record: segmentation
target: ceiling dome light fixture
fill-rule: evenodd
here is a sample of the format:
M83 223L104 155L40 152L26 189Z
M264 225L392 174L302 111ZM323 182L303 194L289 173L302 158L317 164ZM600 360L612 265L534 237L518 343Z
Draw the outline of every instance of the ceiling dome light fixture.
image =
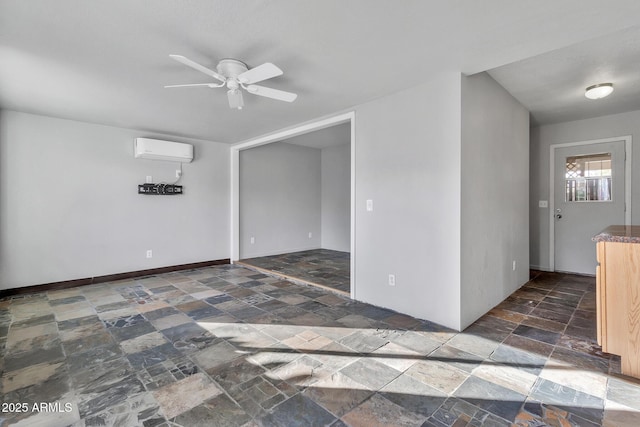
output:
M587 87L585 93L585 97L589 99L600 99L605 97L609 95L613 92L613 83L601 83Z

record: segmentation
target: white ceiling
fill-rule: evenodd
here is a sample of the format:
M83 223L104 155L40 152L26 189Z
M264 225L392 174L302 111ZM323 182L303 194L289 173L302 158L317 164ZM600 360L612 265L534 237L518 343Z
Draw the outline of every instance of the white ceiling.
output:
M175 135L233 143L346 109L381 96L419 84L435 72L460 71L468 75L512 63L626 29L640 23L640 3L636 0L540 0L524 2L509 0L305 0L199 0L185 1L163 0L0 0L0 108ZM168 54L181 54L212 69L220 58L231 57L245 61L250 67L270 61L282 68L285 74L263 85L299 93L299 98L292 104L246 95L244 110L229 110L224 90L197 88L164 90L166 84L209 82L206 76L169 59Z
M640 25L632 28L593 40L583 42L491 70L489 74L530 110L533 124L557 123L640 109ZM598 100L589 100L584 95L586 87L596 84L610 82L614 84L614 93L606 98Z

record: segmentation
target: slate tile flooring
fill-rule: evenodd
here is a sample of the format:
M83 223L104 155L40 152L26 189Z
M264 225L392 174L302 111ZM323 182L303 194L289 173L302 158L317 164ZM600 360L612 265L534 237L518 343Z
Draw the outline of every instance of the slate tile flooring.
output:
M386 309L356 302L332 293L263 275L241 267L228 265L58 291L0 299L1 401L0 426L142 426L146 427L241 426L438 426L640 426L640 381L621 375L619 358L603 353L595 342L595 279L569 275L541 273L462 333Z
M313 284L329 288L349 296L350 290L350 253L324 249L317 249L262 257L243 259L240 263L251 268L256 268L265 273L279 275L284 279L294 279L309 284Z

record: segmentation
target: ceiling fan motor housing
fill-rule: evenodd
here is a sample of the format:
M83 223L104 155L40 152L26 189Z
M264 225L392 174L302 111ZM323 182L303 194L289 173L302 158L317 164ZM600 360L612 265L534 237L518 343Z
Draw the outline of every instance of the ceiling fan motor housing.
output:
M235 79L239 75L249 70L246 64L240 61L233 59L222 59L217 66L218 73L225 77Z

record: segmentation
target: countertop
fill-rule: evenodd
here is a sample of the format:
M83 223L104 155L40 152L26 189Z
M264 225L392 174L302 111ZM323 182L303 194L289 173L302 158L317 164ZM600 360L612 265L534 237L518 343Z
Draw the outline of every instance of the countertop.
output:
M593 241L600 242L611 242L634 243L640 243L640 226L611 225L592 238Z

